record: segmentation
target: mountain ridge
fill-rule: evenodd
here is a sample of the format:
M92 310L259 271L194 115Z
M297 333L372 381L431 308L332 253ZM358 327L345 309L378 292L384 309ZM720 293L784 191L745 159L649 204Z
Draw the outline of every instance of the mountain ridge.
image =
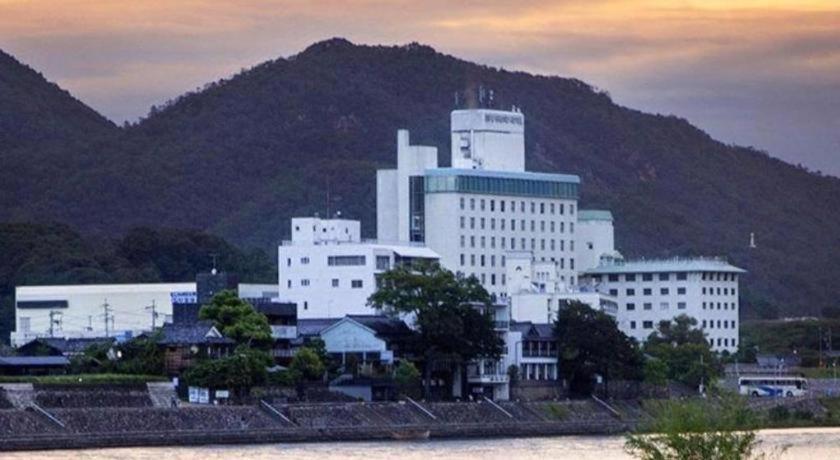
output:
M44 215L88 232L117 233L148 223L207 230L244 246L270 247L288 235L288 218L338 208L345 216L362 220L364 234L371 236L375 228L375 169L394 166L396 129L410 128L413 144L437 145L442 165L448 163L448 127L454 92L482 85L495 90L499 107L519 106L526 115L526 163L529 170L578 174L582 179L582 208L609 208L616 217L617 247L628 256L724 255L751 270L744 283L745 305L754 312L770 301L793 313L811 314L835 300L827 287L840 271L834 264L840 242L836 230L840 220L840 180L808 172L750 148L725 145L679 117L645 113L614 104L607 94L579 80L498 69L444 55L425 45L385 46L355 45L341 38L315 43L294 56L267 61L154 109L144 120L69 151L68 177L50 181L57 192L34 194L23 205L0 201L0 219L37 220ZM749 233L756 232L759 249L748 249Z

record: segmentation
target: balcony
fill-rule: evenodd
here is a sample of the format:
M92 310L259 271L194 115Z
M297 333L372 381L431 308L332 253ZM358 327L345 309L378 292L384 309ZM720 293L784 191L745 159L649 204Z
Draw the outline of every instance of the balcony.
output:
M532 350L524 349L522 355L525 358L557 358L557 350Z
M297 330L296 326L276 325L270 325L271 330L272 338L276 340L279 339L295 339L297 336Z

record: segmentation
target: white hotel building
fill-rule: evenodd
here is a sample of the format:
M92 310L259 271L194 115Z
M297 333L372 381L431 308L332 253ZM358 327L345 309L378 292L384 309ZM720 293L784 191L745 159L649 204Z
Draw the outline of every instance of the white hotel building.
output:
M284 302L296 302L298 319L327 318L337 318L349 315L368 315L374 313L367 305L367 299L376 289L376 276L400 264L422 260L436 263L440 259L436 253L420 244L403 243L385 244L361 239L359 221L343 219L293 218L292 223L292 239L280 246L278 251L279 299Z
M669 321L682 314L695 318L714 351L737 352L739 341L739 276L746 271L717 258L690 258L686 259L645 260L628 261L604 259L602 264L581 274L581 284L593 286L601 292L617 299L618 305L617 320L621 331L643 343L663 320Z
M578 191L580 180L577 176L528 172L524 168L524 118L523 113L484 109L453 111L451 115L451 168L438 168L436 147L410 145L408 131L398 131L397 168L377 171L377 234L379 239L422 242L440 255L441 264L448 269L476 276L490 293L502 298L507 296L506 254L510 251L529 251L537 261L557 262L560 280L571 285L576 284L578 269L575 254Z

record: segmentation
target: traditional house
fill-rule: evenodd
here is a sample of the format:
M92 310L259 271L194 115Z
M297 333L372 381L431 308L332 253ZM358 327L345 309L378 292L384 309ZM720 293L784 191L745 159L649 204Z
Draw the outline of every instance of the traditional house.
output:
M160 330L160 334L157 338L157 344L164 348L164 363L167 373L174 375L179 374L188 368L199 358L220 358L230 355L235 346L235 341L225 337L218 331L211 321L198 321L190 324L177 324L167 323Z

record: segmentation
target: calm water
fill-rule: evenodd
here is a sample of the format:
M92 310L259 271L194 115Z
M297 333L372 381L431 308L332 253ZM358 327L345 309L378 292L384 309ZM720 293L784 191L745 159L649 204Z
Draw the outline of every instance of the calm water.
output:
M401 460L456 459L464 458L485 460L554 459L606 460L631 458L622 451L623 441L622 437L558 437L553 438L395 442L299 444L170 448L139 448L9 453L0 454L3 459L54 459L75 458L93 460L214 460L237 458L243 460L260 459L365 460L397 458ZM766 430L760 433L763 451L789 445L783 459L840 459L840 428L819 429Z

